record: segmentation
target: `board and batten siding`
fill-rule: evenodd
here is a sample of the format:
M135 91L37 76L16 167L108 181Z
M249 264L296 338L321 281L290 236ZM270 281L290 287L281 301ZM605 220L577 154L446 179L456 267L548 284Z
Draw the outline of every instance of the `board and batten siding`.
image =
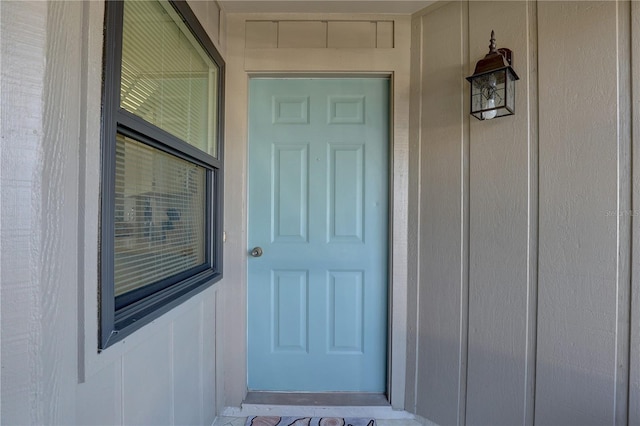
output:
M0 126L0 221L1 363L0 424L212 424L222 401L219 357L215 356L221 337L221 283L208 289L98 355L97 325L98 227L101 93L104 2L65 1L35 2L1 1L0 6L0 51L1 55ZM215 42L219 42L219 18L214 7L197 1L194 10Z
M412 97L412 155L420 158L415 195L420 198L418 208L411 211L420 229L417 243L419 261L412 289L416 302L409 307L411 337L417 346L408 350L415 375L407 375L407 407L435 424L512 424L567 425L640 424L640 159L639 138L640 84L640 58L630 52L640 52L640 3L623 1L579 2L460 2L433 5L413 17L412 84L421 88ZM463 78L473 73L474 64L487 53L491 30L495 30L498 47L509 47L514 53L513 65L520 78L516 85L516 115L482 122L469 116L469 84Z

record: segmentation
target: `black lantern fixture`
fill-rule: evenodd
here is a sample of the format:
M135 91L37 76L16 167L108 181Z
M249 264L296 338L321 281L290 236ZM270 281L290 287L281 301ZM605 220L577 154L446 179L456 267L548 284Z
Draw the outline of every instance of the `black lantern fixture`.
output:
M511 50L504 48L496 49L494 30L492 31L488 54L476 64L474 74L466 78L471 84L471 96L470 113L479 120L486 120L514 114L515 110L515 82L519 78L511 66L512 58Z

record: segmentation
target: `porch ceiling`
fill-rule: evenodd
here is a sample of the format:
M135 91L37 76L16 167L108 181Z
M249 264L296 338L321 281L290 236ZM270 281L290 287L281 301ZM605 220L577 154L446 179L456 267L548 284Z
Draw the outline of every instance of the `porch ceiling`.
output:
M281 0L277 1L267 0L219 0L218 2L227 13L370 13L393 14L411 14L435 2L431 0L353 0L349 1L337 0L326 0L322 1L310 0Z

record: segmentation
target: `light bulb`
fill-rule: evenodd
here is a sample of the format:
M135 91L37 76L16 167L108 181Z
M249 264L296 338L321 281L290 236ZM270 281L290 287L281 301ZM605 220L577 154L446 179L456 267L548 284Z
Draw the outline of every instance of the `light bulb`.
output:
M493 119L497 115L497 111L496 110L492 110L490 111L486 111L482 113L482 117L484 120L488 120ZM493 97L487 99L483 106L483 109L486 109L495 108L495 101Z

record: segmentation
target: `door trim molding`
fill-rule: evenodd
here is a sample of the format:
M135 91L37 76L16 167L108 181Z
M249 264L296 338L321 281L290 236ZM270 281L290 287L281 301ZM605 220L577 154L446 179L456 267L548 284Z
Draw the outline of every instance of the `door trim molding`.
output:
M404 388L406 369L406 333L398 329L402 326L401 317L406 325L406 277L404 288L400 288L397 275L397 267L394 263L400 256L396 247L397 231L395 218L399 216L396 211L398 200L394 197L397 178L394 172L396 149L393 136L395 132L394 119L394 73L351 73L347 72L333 73L319 73L253 72L247 74L247 87L251 79L262 78L272 78L276 79L291 78L324 78L328 79L359 78L388 78L390 86L389 95L389 129L390 133L388 141L389 145L388 160L388 209L389 231L387 247L389 251L388 256L388 297L387 301L388 311L387 356L387 377L386 396L393 408L404 408ZM396 407L393 402L399 399L402 394L401 406ZM246 220L247 225L246 232L248 236L248 214ZM400 377L393 377L400 372L404 373ZM245 199L247 203L249 194L247 193ZM249 171L247 166L247 177ZM247 101L247 109L249 105Z
M413 366L407 366L408 318L408 270L415 267L416 258L410 255L408 248L409 178L409 136L410 50L401 46L410 46L410 16L387 16L394 24L395 49L324 49L271 49L267 52L245 49L245 21L258 18L258 14L228 14L226 23L227 33L227 56L227 96L225 171L225 228L227 232L227 241L225 245L225 276L221 290L223 294L226 313L218 331L224 334L224 343L221 347L222 369L217 372L222 379L222 387L218 393L224 395L224 407L239 407L246 395L246 338L247 198L247 167L248 91L249 78L259 76L306 76L339 77L386 76L390 77L390 146L389 158L391 163L389 211L390 223L389 253L390 265L388 388L387 395L394 410L405 410L405 386L407 374L416 375Z

